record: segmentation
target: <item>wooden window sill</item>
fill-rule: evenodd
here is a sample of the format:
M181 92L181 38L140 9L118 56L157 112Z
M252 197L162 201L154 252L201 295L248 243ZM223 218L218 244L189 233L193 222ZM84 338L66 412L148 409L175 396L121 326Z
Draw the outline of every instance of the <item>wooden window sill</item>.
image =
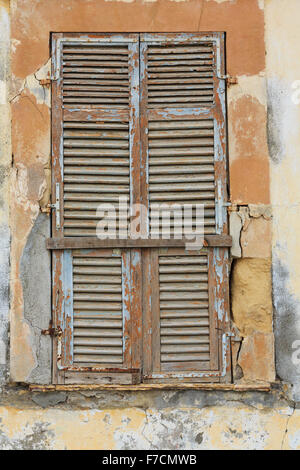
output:
M261 384L201 384L197 383L193 384L191 383L187 384L181 383L183 384L146 384L130 385L94 384L86 385L82 384L74 385L37 385L33 384L29 385L30 391L35 392L67 391L71 392L88 390L97 391L109 390L122 391L137 391L160 390L186 390L223 391L236 391L240 392L253 391L269 392L271 389L271 383Z

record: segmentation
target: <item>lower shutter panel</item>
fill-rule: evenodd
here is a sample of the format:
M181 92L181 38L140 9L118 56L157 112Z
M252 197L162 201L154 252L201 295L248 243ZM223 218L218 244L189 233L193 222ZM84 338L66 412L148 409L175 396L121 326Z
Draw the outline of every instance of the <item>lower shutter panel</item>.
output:
M226 321L226 311L228 307L228 294L226 285L228 273L228 262L226 250L203 247L199 250L187 250L183 248L161 248L146 253L146 258L149 268L144 274L144 283L149 286L149 295L148 300L145 304L145 327L151 331L151 341L146 341L144 348L145 359L144 380L151 383L198 382L221 382L226 374L223 367L227 366L228 343L224 335L224 329ZM222 295L222 300L218 303L215 298ZM217 285L221 279L222 286Z
M98 249L94 250L66 250L63 254L63 294L64 298L61 321L63 331L62 340L62 355L58 365L59 373L63 375L64 383L136 383L140 378L140 370L132 367L132 355L134 347L132 336L132 305L135 297L132 293L131 254L129 250Z
M209 368L210 350L209 309L208 274L208 254L196 255L189 255L185 254L177 256L159 256L159 279L160 301L160 349L161 370L201 370Z
M78 255L73 257L73 288L74 310L74 364L88 365L93 364L114 364L123 365L123 325L122 302L122 261L121 256L107 258L101 257L86 258Z

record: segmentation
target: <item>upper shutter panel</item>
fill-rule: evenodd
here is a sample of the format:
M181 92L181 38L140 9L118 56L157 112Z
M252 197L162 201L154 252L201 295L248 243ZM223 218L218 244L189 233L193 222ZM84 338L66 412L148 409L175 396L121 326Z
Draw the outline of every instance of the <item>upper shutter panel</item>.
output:
M122 45L83 44L64 44L62 52L63 68L63 105L92 106L96 105L114 107L123 107L128 108L129 102L128 53L128 45Z
M173 107L185 107L208 106L212 105L214 100L213 65L213 49L212 44L190 44L188 45L167 44L163 45L149 45L147 53L148 95L148 104L149 108Z
M60 185L60 207L59 224L53 219L54 237L96 237L96 227L99 220L96 213L98 206L103 203L113 205L118 216L120 195L125 200L134 199L135 195L130 183L132 169L136 158L139 82L138 55L138 39L137 35L117 36L87 39L63 37L59 46L57 56L57 68L58 72L57 91L61 115L54 129L54 157L57 162L56 180ZM124 230L127 222L123 216ZM54 195L58 188L53 187Z
M187 204L204 204L205 234L227 234L227 217L221 202L226 200L225 127L225 119L222 92L218 75L220 51L215 37L207 37L203 39L195 37L177 38L173 35L166 35L161 38L146 34L142 36L141 49L141 120L142 124L141 129L143 145L142 152L142 160L147 176L143 198L155 215L157 211L154 204L180 205ZM156 229L158 224L157 220L150 220L149 232ZM193 216L193 228L195 228L195 210Z
M215 179L214 156L214 124L213 119L198 118L194 119L174 119L164 120L150 116L148 123L148 146L149 198L150 210L154 212L154 204L193 204L194 209L196 204L204 204L205 226L205 233L216 233L215 210ZM152 221L151 230L155 228L155 221Z
M117 120L113 121L106 117L106 121L78 122L64 121L64 221L64 236L68 237L75 236L96 236L96 229L97 221L96 210L101 203L112 204L118 212L118 199L120 195L129 202L130 188L130 161L129 138L129 123L127 117L125 121Z

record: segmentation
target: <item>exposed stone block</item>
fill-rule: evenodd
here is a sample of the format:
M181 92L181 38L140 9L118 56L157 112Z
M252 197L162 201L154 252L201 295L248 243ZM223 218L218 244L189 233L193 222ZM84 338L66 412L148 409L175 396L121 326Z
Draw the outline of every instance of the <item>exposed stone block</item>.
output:
M242 369L243 373L243 381L248 382L264 381L269 382L273 382L275 378L274 349L274 338L273 333L265 333L254 331L253 334L247 337L243 340L239 355L238 363Z
M231 289L232 301L232 309L233 319L242 336L251 335L254 331L268 333L272 333L272 308L271 285L271 260L259 258L243 258L234 261L233 265Z

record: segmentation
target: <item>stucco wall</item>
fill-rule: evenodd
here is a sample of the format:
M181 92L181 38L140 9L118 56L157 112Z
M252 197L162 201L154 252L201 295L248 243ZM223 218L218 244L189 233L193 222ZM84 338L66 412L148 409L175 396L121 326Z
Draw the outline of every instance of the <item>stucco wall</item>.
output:
M261 2L245 0L222 2L193 0L178 2L169 0L120 2L67 0L63 2L52 0L50 9L48 1L12 0L11 5L12 67L11 93L13 162L12 195L12 257L11 356L10 371L12 381L23 382L50 383L51 377L41 371L50 360L49 338L40 341L39 331L47 327L50 317L49 258L39 241L34 242L35 236L46 237L48 229L46 219L42 225L37 221L47 204L50 192L50 90L39 81L48 76L50 63L49 41L50 31L125 31L226 31L227 72L238 81L228 88L228 126L230 189L231 199L234 204L231 228L237 247L237 258L243 258L243 268L249 263L249 269L239 269L239 259L233 265L232 292L234 296L233 320L238 324L242 344L235 348L234 363L238 363L238 372L235 376L236 380L257 381L271 381L275 379L273 346L270 269L265 269L264 264L270 267L271 219L269 192L269 165L266 129L267 121L267 105L265 75L264 13ZM39 246L40 274L31 284L26 281L20 263L29 235L35 247ZM246 278L254 265L260 276L252 275L248 297L249 305L241 306L244 302L243 285L250 281ZM266 367L260 370L255 365L257 355L267 355ZM255 298L255 286L262 282L265 287L259 298ZM26 255L26 265L30 264L30 249ZM269 322L269 330L264 329L265 316ZM45 305L41 314L41 298ZM241 373L242 367L251 369ZM233 223L234 219L240 221L240 225ZM243 324L252 325L247 329ZM257 321L259 314L263 320ZM259 342L254 338L259 334ZM39 300L35 301L38 292Z
M227 448L300 448L300 416L294 400L300 401L300 369L292 360L293 344L300 336L298 314L300 296L297 245L299 184L297 159L300 121L299 106L292 102L293 81L297 80L298 32L297 22L300 6L298 0L123 0L10 0L0 0L0 58L7 72L1 80L8 85L9 69L8 7L10 2L11 34L11 79L9 96L1 84L1 112L0 159L6 169L5 176L0 182L0 222L4 228L4 243L0 277L0 293L4 293L0 305L0 369L3 384L9 371L10 387L5 387L0 399L0 447L9 448ZM50 218L44 211L50 196L50 90L38 81L50 75L49 35L51 31L125 31L226 31L227 73L236 78L238 83L229 86L227 96L230 191L233 208L230 217L231 233L234 241L231 283L232 317L239 341L232 343L233 371L236 383L252 385L274 382L273 392L231 392L179 391L133 392L31 393L13 383L50 383L51 338L41 338L40 330L47 327L50 319L50 258L43 244L50 231ZM11 303L9 323L8 287L9 231L12 236L10 277ZM12 116L12 151L10 147L9 98ZM10 362L7 361L8 323L10 327ZM276 372L274 364L274 322L276 337ZM274 319L272 296L271 268L273 275ZM8 218L9 188L11 214ZM39 259L38 270L34 266L34 259Z
M299 240L300 218L300 196L299 187L300 167L299 163L300 155L300 104L297 98L297 89L293 84L300 78L300 65L296 58L299 52L300 34L298 20L300 6L298 0L266 1L266 33L268 88L268 133L270 156L271 180L271 193L273 212L273 237L272 241L273 261L273 296L275 312L276 352L277 373L282 380L293 384L294 399L300 400L300 360L292 361L292 354L299 350L300 330L300 247Z

